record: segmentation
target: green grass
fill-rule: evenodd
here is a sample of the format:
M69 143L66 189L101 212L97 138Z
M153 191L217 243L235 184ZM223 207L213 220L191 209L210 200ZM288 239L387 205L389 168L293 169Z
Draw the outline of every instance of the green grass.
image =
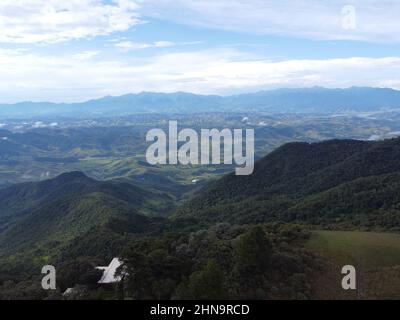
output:
M308 248L338 262L348 264L362 264L365 268L388 267L400 265L400 234L371 232L351 231L315 231L307 245Z
M326 265L321 272L315 275L313 283L313 299L400 299L400 234L371 232L351 231L315 231L306 245L308 249L321 255L326 260ZM360 281L360 287L356 290L350 290L346 291L341 288L341 281L343 276L340 269L346 264L355 265L357 272L357 276Z

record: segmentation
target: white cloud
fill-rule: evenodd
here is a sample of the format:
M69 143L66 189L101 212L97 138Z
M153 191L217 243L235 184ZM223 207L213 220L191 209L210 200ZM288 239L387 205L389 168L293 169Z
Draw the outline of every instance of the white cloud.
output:
M79 53L72 56L72 58L83 61L84 60L88 60L96 56L101 52L98 51L86 51Z
M201 41L195 41L181 42L177 43L170 41L159 41L147 43L142 43L134 42L124 39L114 39L110 41L113 42L117 42L114 46L116 47L127 51L132 50L139 50L153 48L163 48L177 46L187 46L203 44L203 42Z
M101 0L70 0L66 1L56 0L0 0L0 42L7 43L52 43L109 34L118 31L125 31L134 25L140 23L137 13L138 6L133 0L115 0L107 4Z
M163 92L186 91L207 94L227 94L280 87L326 86L330 87L369 86L400 88L400 57L371 58L359 57L323 60L295 60L277 61L265 60L250 54L232 50L210 50L195 52L170 53L148 58L133 58L123 61L105 60L100 55L94 59L73 59L69 56L44 56L22 51L0 49L0 102L15 102L24 100L77 101L108 95L118 95L131 92L148 91L159 91Z
M162 48L174 46L177 45L173 42L169 41L159 41L151 43L138 43L130 41L123 41L115 44L116 47L119 48L126 50L138 50L152 48Z
M142 7L140 12L146 16L151 16L180 23L219 29L253 33L283 35L313 39L338 40L357 40L379 42L400 42L400 1L396 0L311 0L217 0L138 0ZM355 8L356 26L355 30L347 29L342 10L345 5L351 5Z

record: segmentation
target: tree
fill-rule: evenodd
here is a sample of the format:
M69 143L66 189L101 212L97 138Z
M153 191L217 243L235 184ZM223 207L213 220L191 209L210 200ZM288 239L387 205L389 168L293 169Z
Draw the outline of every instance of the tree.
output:
M178 297L182 299L224 299L228 298L224 283L224 276L222 271L218 264L214 260L210 260L207 264L202 270L194 272L189 278L189 282L178 290Z
M269 265L270 259L272 252L272 246L263 229L261 226L255 226L239 237L235 247L235 257L236 267L239 272L250 275L264 273Z

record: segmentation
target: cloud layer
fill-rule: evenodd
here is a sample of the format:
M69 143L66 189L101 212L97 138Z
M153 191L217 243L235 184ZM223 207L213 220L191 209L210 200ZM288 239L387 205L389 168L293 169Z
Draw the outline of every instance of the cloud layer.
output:
M138 50L152 48L160 48L171 47L177 45L173 42L169 41L158 41L151 43L138 43L130 41L122 41L115 44L116 47L125 50Z
M54 0L0 0L0 43L52 43L109 34L118 31L124 31L141 22L139 17L154 17L179 23L233 31L291 36L312 39L339 40L357 40L375 42L400 42L400 2L396 0L354 0L350 2L346 0L279 0L141 0L70 0L66 1ZM350 11L344 9L350 5L354 8L354 28L348 28L349 19L353 19Z
M281 87L299 87L316 85L330 87L371 86L400 88L400 79L392 76L400 73L400 57L372 58L353 57L345 59L272 61L260 59L250 54L231 50L208 50L197 52L170 53L151 58L120 62L122 61L101 59L92 52L85 52L73 56L43 56L23 51L9 50L2 49L0 53L0 92L3 102L15 102L24 99L60 101L79 101L111 94L118 95L130 92L151 91L171 92L176 91L188 91L198 93L232 94L231 93Z
M333 40L358 40L376 42L400 42L400 2L396 0L300 0L217 0L140 0L142 14L185 24L234 31L264 34L270 34L292 36L299 38ZM351 21L353 14L349 9L354 8L354 26Z
M347 0L279 0L67 0L0 0L0 102L15 102L23 100L79 101L111 94L115 95L143 91L186 91L208 94L226 94L280 87L324 86L329 87L369 86L390 87L400 89L400 55L380 54L380 58L354 57L350 50L343 59L296 59L280 61L266 59L267 52L262 55L224 48L224 39L216 37L211 39L212 44L207 43L207 38L191 39L169 36L167 31L160 40L153 28L146 35L145 26L139 29L145 32L137 38L131 27L144 22L149 17L175 22L185 28L184 24L243 33L282 35L289 38L301 38L331 40L346 39L370 42L369 47L385 48L378 42L400 43L400 2L396 0L352 0L350 8ZM73 41L113 34L114 39L97 37L94 41ZM9 49L18 46L24 49Z
M128 29L139 22L136 11L138 7L135 2L128 0L116 0L107 5L104 1L94 0L70 0L66 1L54 0L0 0L0 42L5 43L54 43L109 34L118 31L124 31Z

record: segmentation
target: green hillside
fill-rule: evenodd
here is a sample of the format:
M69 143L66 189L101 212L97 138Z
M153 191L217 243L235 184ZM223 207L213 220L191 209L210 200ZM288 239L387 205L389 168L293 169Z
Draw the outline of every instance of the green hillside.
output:
M28 271L38 267L43 262L56 262L64 252L65 248L73 244L76 239L87 234L92 234L94 230L115 230L122 234L125 232L140 233L150 229L156 218L147 217L143 214L158 215L163 207L163 203L169 200L166 195L142 189L125 182L100 182L90 178L79 172L70 172L62 175L54 179L33 183L15 185L0 191L1 216L0 251L0 273L2 277L9 273L15 272L15 268ZM112 245L102 241L105 246ZM96 240L101 243L101 237ZM96 256L96 251L90 254Z
M252 223L270 221L300 222L328 227L355 228L353 227L399 230L400 204L399 200L400 138L376 142L369 142L345 140L335 140L312 144L302 143L292 143L284 145L257 162L253 174L249 176L237 176L230 174L204 188L176 213L175 219L193 219L205 222L227 221L241 223Z

